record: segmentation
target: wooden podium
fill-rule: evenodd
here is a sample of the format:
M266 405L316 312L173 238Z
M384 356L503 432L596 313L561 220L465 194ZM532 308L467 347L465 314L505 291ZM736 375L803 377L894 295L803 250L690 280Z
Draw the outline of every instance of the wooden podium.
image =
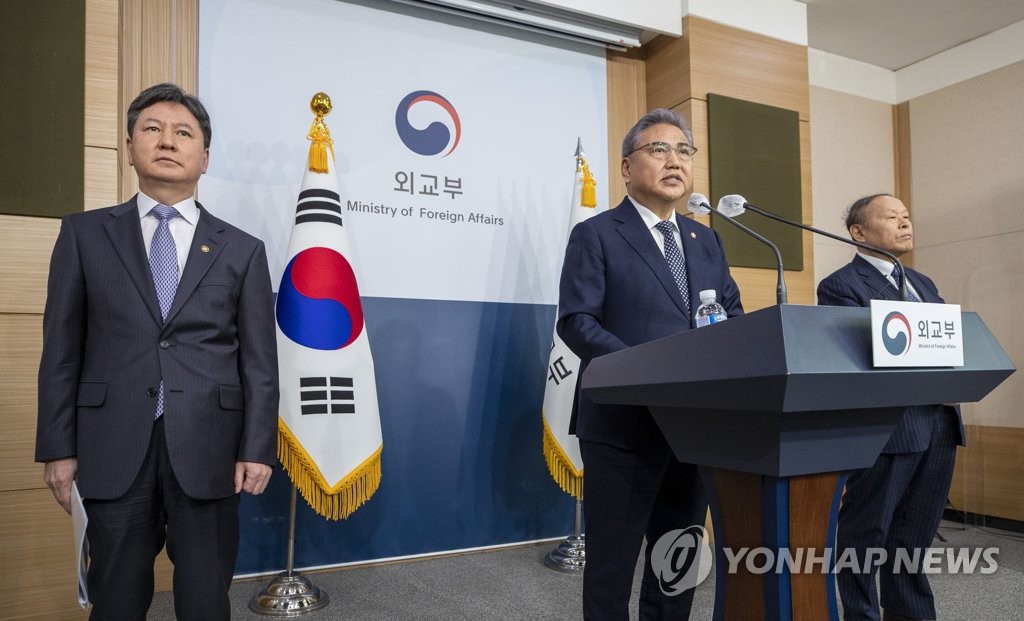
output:
M678 459L699 465L709 496L714 531L716 583L715 620L839 620L832 568L837 516L846 471L872 466L908 405L979 401L1016 369L976 313L963 313L964 367L935 368L873 368L871 360L871 325L869 308L785 305L771 307L704 328L693 330L593 359L582 379L582 388L594 402L648 406ZM819 552L815 571L791 571L787 564L761 573L762 557L751 572L744 561L730 573L724 549L737 550L744 547L783 550L811 549Z

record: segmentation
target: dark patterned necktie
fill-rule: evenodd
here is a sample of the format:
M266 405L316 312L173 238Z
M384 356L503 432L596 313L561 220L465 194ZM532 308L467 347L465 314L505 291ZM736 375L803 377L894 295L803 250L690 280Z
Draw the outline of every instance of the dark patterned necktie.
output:
M169 220L180 216L179 212L171 206L157 205L149 212L160 220L151 241L150 254L150 267L153 280L156 291L162 319L166 320L168 312L172 304L178 283L179 268L175 243L169 228ZM164 385L161 379L156 406L155 417L159 418L164 412Z
M673 234L673 224L669 221L661 221L655 227L662 233L664 240L664 255L670 269L679 289L685 307L689 308L690 304L689 297L685 258L681 252L677 244Z
M906 279L907 289L907 301L914 302L921 302L921 300L914 292L910 285L909 278ZM891 276L896 284L898 290L899 288L899 281L900 271L894 263Z

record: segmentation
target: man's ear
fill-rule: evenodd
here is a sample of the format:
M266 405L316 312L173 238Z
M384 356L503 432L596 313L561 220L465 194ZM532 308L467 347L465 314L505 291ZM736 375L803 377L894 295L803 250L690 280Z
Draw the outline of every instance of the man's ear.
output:
M850 226L848 230L851 238L856 241L864 242L864 236L863 225L855 223Z
M629 162L628 158L623 158L621 164L621 174L625 182L628 184L630 180Z

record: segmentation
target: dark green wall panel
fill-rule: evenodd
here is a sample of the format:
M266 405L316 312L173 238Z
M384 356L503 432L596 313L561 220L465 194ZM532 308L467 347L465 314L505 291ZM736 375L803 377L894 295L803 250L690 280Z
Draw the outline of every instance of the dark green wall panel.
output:
M793 220L802 221L799 120L798 112L708 93L709 157L711 202L714 206L722 195L739 193L751 204ZM769 248L727 222L712 215L712 225L723 238L730 266L776 268L774 255ZM739 221L770 239L779 247L786 270L803 270L801 231L750 212L739 217Z
M1 0L0 5L0 148L0 213L53 217L82 210L84 199L84 70L85 2L80 0Z

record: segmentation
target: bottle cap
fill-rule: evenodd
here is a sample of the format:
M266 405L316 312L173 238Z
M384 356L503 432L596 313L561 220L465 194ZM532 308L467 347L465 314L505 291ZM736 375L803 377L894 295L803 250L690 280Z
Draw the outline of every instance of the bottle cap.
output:
M699 299L703 302L714 301L716 298L716 290L710 289L712 290L703 290L699 292Z

